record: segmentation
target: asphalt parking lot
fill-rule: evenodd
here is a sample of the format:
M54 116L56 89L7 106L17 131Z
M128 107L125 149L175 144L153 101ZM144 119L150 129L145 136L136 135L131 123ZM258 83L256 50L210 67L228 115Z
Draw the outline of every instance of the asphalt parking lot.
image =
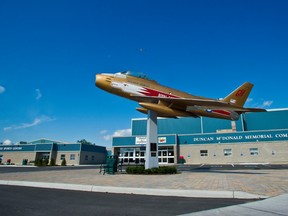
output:
M151 196L127 194L95 193L87 192L60 190L40 188L9 186L0 185L0 203L1 215L18 216L36 216L67 215L71 216L88 215L125 215L129 216L160 215L176 215L189 213L212 209L251 202L254 200L228 199L195 198L175 197Z
M201 169L193 168L174 175L131 175L120 173L113 175L104 175L99 172L99 166L59 167L32 167L0 166L0 208L4 215L49 215L53 214L60 215L99 215L176 215L180 214L189 215L219 215L224 216L237 215L287 215L288 209L287 203L288 199L288 169L261 169L257 168L235 169L220 167L205 167Z

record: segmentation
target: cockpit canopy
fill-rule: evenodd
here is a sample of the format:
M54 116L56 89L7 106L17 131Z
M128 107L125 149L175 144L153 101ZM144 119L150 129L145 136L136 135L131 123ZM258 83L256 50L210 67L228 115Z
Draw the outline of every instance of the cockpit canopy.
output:
M149 80L150 80L147 75L141 72L124 71L122 72L115 73L117 74L126 75L135 77L144 79Z

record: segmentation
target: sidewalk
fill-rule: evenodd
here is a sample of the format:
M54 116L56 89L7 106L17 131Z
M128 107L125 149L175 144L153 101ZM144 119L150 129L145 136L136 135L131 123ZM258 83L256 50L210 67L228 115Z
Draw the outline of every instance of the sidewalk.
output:
M120 188L126 189L128 192L128 188L149 189L169 190L200 191L223 192L232 194L232 196L240 192L247 194L251 194L257 197L270 197L288 193L288 170L284 169L278 170L218 170L203 172L184 172L180 174L172 175L130 175L126 174L106 175L99 174L99 169L95 167L95 169L82 169L60 170L46 171L3 173L0 174L0 180L9 181L20 181L48 183L59 183L80 185L84 185Z

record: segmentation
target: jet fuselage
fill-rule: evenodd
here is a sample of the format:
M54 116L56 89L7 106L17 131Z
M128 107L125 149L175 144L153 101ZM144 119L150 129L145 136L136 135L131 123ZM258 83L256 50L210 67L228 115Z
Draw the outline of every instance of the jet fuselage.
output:
M97 74L96 77L96 86L108 92L132 100L137 101L141 107L136 109L143 113L147 113L149 109L158 113L158 116L167 117L194 117L205 116L209 117L233 120L238 120L240 112L245 112L245 108L242 108L253 86L252 84L246 83L227 96L227 100L223 101L207 98L195 96L181 91L158 84L155 80L150 80L144 75L134 75L129 72L121 72L114 74L107 73ZM225 105L225 109L221 108L223 103Z

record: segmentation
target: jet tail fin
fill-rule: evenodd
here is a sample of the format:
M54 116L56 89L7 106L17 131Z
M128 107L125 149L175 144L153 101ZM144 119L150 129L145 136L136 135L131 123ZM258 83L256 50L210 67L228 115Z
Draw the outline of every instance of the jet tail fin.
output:
M232 105L240 107L243 107L254 85L252 83L246 82L243 84L223 99L223 101Z

